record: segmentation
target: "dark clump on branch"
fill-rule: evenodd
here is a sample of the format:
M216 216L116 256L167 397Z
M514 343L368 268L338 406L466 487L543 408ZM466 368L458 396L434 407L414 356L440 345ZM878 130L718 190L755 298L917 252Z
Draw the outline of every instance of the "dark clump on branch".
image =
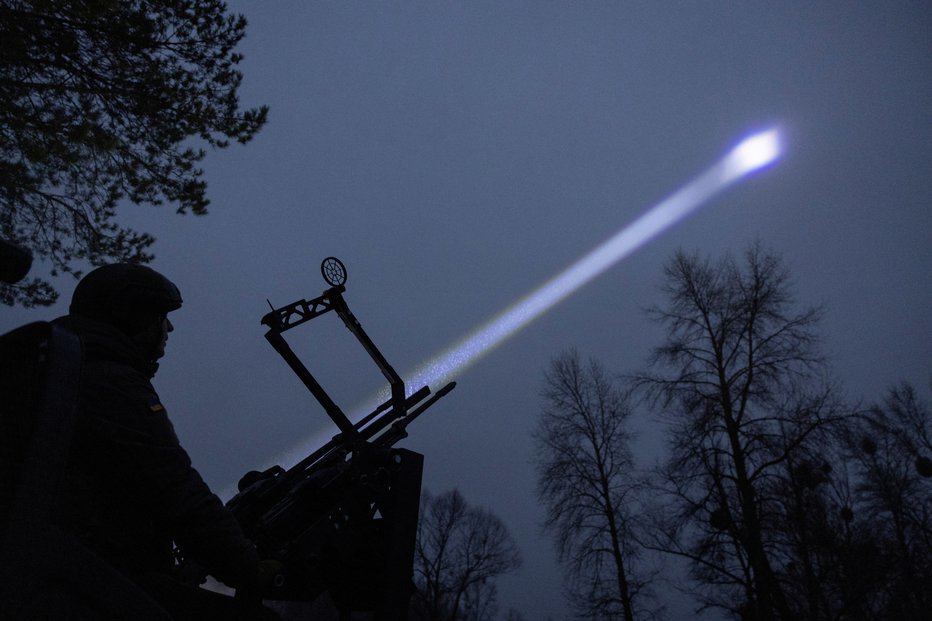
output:
M932 477L932 460L926 457L918 457L915 462L915 466L918 473L923 477Z

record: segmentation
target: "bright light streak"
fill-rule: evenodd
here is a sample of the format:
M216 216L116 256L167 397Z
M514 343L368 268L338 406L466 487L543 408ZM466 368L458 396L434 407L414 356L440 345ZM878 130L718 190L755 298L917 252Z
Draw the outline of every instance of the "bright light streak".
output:
M745 177L774 163L781 156L782 146L778 129L772 128L745 138L717 162L670 196L650 209L593 250L462 339L444 352L423 364L412 374L404 376L410 393L424 385L436 388L452 379L558 303L614 265L698 209L718 194ZM283 464L295 463L307 455L307 441L283 456ZM355 421L388 397L386 393L366 404L349 417ZM321 445L328 436L318 435L313 446Z
M775 162L781 152L779 131L775 128L752 135L742 141L716 163L669 197L653 207L606 241L448 349L421 366L408 381L410 387L435 386L453 378L559 302L693 212L738 180Z

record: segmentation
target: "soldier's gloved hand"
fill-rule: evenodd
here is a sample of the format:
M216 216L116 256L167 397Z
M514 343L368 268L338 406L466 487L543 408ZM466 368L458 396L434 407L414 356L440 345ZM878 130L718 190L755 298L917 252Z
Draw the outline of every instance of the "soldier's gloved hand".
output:
M284 585L286 568L284 564L279 561L272 559L264 559L259 561L258 566L258 580L261 591L266 591L273 588L279 588Z

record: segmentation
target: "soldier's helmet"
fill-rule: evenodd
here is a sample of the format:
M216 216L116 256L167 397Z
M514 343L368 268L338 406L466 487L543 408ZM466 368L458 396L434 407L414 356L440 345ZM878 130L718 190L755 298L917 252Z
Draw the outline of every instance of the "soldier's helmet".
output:
M120 263L98 267L84 276L75 289L70 306L70 314L76 314L115 325L127 334L134 335L146 329L153 323L168 313L182 307L182 297L176 285L160 273L148 267L134 264Z

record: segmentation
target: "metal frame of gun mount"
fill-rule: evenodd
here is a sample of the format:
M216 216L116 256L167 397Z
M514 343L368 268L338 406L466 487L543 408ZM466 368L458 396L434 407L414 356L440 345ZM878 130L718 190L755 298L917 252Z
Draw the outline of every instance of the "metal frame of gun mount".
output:
M320 269L331 288L313 300L300 300L269 312L261 320L268 329L265 337L323 407L340 431L335 437L287 470L277 465L265 471L247 473L239 482L239 492L227 504L258 549L261 557L280 560L287 570L262 594L265 599L310 601L327 591L344 616L353 611L371 611L377 619L405 619L413 585L413 565L423 461L423 455L392 446L407 435L406 426L456 386L452 381L432 396L426 385L407 397L404 382L368 336L344 300L346 270L339 260L328 256ZM359 421L353 424L292 350L281 333L334 310L371 357L390 384L391 397Z

